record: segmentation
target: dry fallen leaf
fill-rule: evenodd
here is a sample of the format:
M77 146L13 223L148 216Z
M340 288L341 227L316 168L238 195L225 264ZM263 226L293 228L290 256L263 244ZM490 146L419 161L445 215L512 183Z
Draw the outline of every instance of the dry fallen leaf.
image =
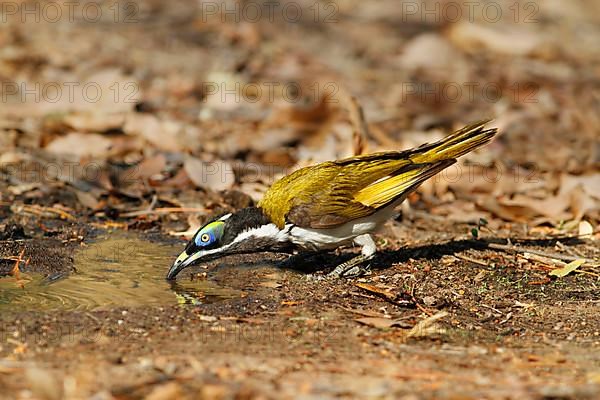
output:
M586 193L598 200L600 200L600 173L596 173L592 174L589 174L577 176L568 174L563 174L561 177L561 182L560 193L573 191L573 189L578 186L581 186Z
M142 137L156 148L160 150L169 151L180 151L184 147L180 141L184 133L184 128L183 124L174 120L159 120L156 116L148 114L130 114L127 117L123 130L125 133Z
M522 28L518 26L505 27L504 29L496 24L482 24L472 23L468 21L463 21L452 25L448 36L454 45L469 52L485 50L504 55L521 56L533 54L540 49L543 45L548 43L549 38L534 30Z
M148 179L155 175L161 173L167 165L167 161L166 157L162 154L157 154L157 155L150 157L145 158L144 160L135 166L130 170L127 171L127 176L131 178L138 179L136 178L144 179Z
M583 239L592 239L594 230L592 225L587 221L582 221L579 223L578 232L578 236Z
M163 384L159 385L153 388L151 392L147 395L146 400L173 400L182 398L182 392L181 385L177 382L170 382Z
M540 216L545 216L551 218L559 218L563 216L570 204L570 199L565 196L549 196L543 199L538 199L523 195L516 195L511 198L505 197L499 199L499 203L504 206L515 207L522 207L531 211L535 215Z
M25 376L29 384L32 391L37 398L47 400L57 400L62 398L62 382L60 382L55 375L48 371L37 367L30 367L25 372Z
M390 319L392 318L374 317L364 317L362 318L355 319L355 321L361 324L373 327L380 329L384 329L392 327L409 328L412 326L405 321Z
M393 293L386 289L375 286L370 284L358 282L354 285L370 293L383 298L389 301L394 302L396 301L397 295Z
M582 259L578 259L580 260L575 260L567 264L563 267L561 268L555 269L549 272L549 275L559 277L563 277L574 271L586 262Z
M184 170L192 182L199 187L211 189L215 191L220 191L230 189L232 188L235 182L235 175L231 164L225 161L206 162L191 156L184 161Z
M469 74L469 66L461 52L459 51L444 38L438 34L432 33L424 33L410 40L405 46L399 60L401 66L408 70L415 71L419 71L426 74L436 81L455 82L467 82Z
M426 318L418 323L408 332L407 337L418 338L422 338L436 336L445 333L445 329L442 328L437 325L437 321L447 316L448 314L447 312L443 311Z
M77 132L71 132L64 136L59 137L50 142L46 148L48 152L56 154L63 154L74 155L80 157L87 157L102 158L108 156L113 142L105 136L98 134L81 133Z
M578 186L570 192L570 209L574 220L578 221L586 215L589 215L592 211L600 209L600 202L594 199L585 191L583 187Z
M124 114L109 114L97 112L89 112L85 113L77 113L66 115L63 121L76 131L85 132L103 132L115 129L120 129L123 125L125 121L125 117Z
M91 209L94 210L98 209L100 203L98 200L92 193L79 190L75 189L72 189L76 195L79 202L80 203L86 207Z

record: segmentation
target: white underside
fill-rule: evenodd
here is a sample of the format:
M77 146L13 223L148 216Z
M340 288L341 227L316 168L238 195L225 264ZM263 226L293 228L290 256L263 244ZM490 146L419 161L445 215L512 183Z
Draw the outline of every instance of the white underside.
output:
M334 228L321 229L303 228L291 225L287 225L285 230L289 232L289 240L295 244L305 249L310 250L332 249L355 240L353 241L358 245L362 246L365 251L370 250L371 244L367 242L372 239L360 238L358 236L367 235L376 231L389 219L395 215L395 203L369 216L352 221Z

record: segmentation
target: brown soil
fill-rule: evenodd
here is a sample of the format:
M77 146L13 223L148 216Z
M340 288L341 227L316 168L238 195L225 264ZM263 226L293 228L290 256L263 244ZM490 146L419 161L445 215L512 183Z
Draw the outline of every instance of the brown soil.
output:
M5 2L0 23L0 283L27 293L26 275L40 273L51 283L78 273L76 253L111 230L127 230L152 243L183 246L182 232L201 225L211 214L249 206L282 171L360 153L410 148L436 139L473 121L492 117L500 133L492 144L461 159L461 173L431 180L409 197L403 218L390 222L378 238L380 251L366 277L322 280L324 272L350 257L356 249L290 260L269 254L232 257L184 272L178 279L206 279L215 286L240 290L243 295L220 301L208 296L198 305L179 305L173 295L162 305L35 312L0 304L0 399L277 399L281 398L498 399L600 399L599 263L588 263L561 279L550 275L557 259L494 249L487 244L514 244L567 257L598 259L600 211L599 80L600 1L505 2L501 20L492 20L480 10L494 12L498 2L475 3L473 21L468 18L466 1L335 0L333 20L328 1L292 0L305 10L301 19L290 23L276 6L276 20L251 21L204 13L213 1L140 0L103 3L103 19L90 21L95 9L77 1L72 19L65 4L61 21L35 21L34 2ZM87 83L102 89L103 98L92 102L81 90ZM585 239L563 239L556 235L578 236L582 220L596 230ZM57 85L64 90L57 102L45 91ZM226 8L256 1L215 1ZM157 278L153 283L170 295L173 288ZM16 257L23 255L19 276L12 275ZM457 3L463 8L463 18L452 20ZM66 83L78 83L70 100ZM233 85L240 85L233 95L221 96ZM462 89L459 99L443 90ZM477 230L480 217L490 224ZM207 84L221 85L215 94ZM276 82L273 97L266 89Z
M0 382L5 396L24 396L27 390L49 398L56 392L82 398L95 394L101 398L140 398L151 393L158 398L231 398L330 397L487 398L597 398L599 391L600 340L596 278L583 273L548 282L547 272L526 269L515 255L483 249L480 242L467 237L470 225L441 225L421 218L394 223L407 242L402 246L389 241L373 264L372 273L364 278L329 280L305 272L281 268L281 258L262 254L216 261L204 278L193 271L180 279L207 279L224 286L243 290L243 297L199 306L177 306L96 310L87 312L65 311L48 313L13 311L1 314L2 337ZM68 267L72 249L57 239L32 238L2 246L2 257L15 253L14 246L25 244L28 253L44 273L51 274ZM429 314L448 312L430 332L409 338L410 329ZM309 257L301 269L317 270L327 268L348 255ZM583 241L569 247L591 257L595 250ZM360 287L362 283L389 290L390 299ZM547 250L549 245L530 239L528 246ZM392 327L380 327L384 315L396 321ZM516 227L506 226L506 232L517 238Z

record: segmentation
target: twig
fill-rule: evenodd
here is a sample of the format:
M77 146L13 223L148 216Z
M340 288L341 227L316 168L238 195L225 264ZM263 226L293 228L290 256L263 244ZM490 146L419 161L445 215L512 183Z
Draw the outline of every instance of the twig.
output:
M529 253L549 258L566 261L584 260L587 263L597 263L598 261L586 258L580 257L570 256L552 252L546 252L539 250L523 247L512 245L506 245L494 243L487 243L488 248L506 251L520 252L525 253Z
M15 261L15 264L11 272L15 279L16 284L22 288L24 288L24 284L28 282L30 280L28 279L22 279L20 273L20 263L24 261L26 267L29 263L31 258L23 259L23 256L25 251L24 247L18 256Z
M478 304L481 306L489 309L495 312L501 314L499 315L503 315L503 312L491 306L484 304Z
M397 296L395 294L388 291L369 284L358 282L360 283L355 283L355 286L375 296L385 300L397 306L401 307L405 307L411 303L407 301L397 300Z
M386 315L378 312L367 310L362 310L349 308L341 306L340 307L341 309L348 312L366 317L380 318L384 318Z
M366 149L366 142L369 135L369 131L362 107L360 105L355 97L350 95L348 98L348 106L351 122L354 128L353 133L353 151L355 156L363 154Z
M487 267L489 267L489 264L483 261L472 258L458 254L454 254L454 256L465 261L472 262L472 263Z
M595 273L588 271L580 269L578 269L573 272L578 273L594 276L597 277L600 277L600 274Z
M410 291L410 295L413 302L418 310L431 317L435 313L420 305L417 300L414 294L415 288L416 288L416 284L417 283L413 284Z
M150 204L147 209L147 211L150 211L154 209L158 201L158 197L155 193L152 197L151 203Z
M91 313L88 312L84 314L86 315L86 316L93 320L97 323L100 324L101 322L98 318L91 314Z
M437 321L447 316L449 312L442 311L428 317L418 323L408 332L407 337L419 338L428 337L440 334L444 334L446 331L442 328L437 326Z
M75 217L69 213L65 211L55 207L47 207L36 205L14 205L15 209L10 208L14 213L23 212L35 215L42 217L52 217L57 215L61 218L69 220L75 220Z
M578 259L585 258L585 257L586 256L576 249L572 249L566 246L562 243L559 240L558 242L557 240L556 245L566 252L571 255L580 258Z
M18 256L15 261L15 264L11 272L12 274L15 278L17 282L20 280L20 267L19 267L22 260L23 254L24 256L25 249L22 249L22 250Z
M156 214L180 213L184 213L205 212L209 210L203 208L192 208L170 207L162 207L164 208L149 209L134 211L122 214L120 216L125 218Z
M529 261L535 261L541 263L546 267L553 269L557 266L564 266L566 263L563 261L533 254L529 253L524 253L523 255L517 254L517 257L522 258Z

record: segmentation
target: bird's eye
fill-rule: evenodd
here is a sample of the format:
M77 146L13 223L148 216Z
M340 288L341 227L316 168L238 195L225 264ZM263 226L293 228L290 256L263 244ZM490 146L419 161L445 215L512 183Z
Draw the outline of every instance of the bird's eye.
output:
M194 241L195 245L200 247L207 248L210 246L218 244L223 234L224 227L224 223L221 221L215 221L204 226L200 230L195 237Z

